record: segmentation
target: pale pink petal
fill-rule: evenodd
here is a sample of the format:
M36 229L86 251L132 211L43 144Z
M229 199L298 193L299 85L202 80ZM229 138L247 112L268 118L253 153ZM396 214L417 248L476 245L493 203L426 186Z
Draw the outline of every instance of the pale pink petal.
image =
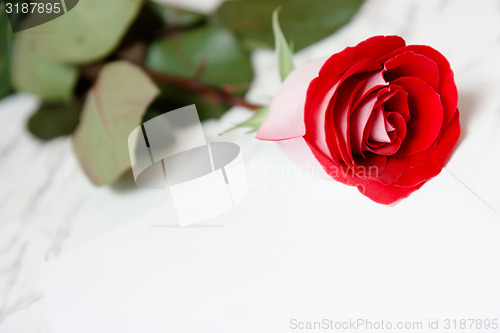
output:
M365 128L366 128L374 107L377 101L376 93L372 93L371 95L362 100L353 113L351 119L351 147L355 155L363 155L363 143Z
M379 142L383 142L387 143L391 141L387 133L385 125L386 120L385 119L382 108L378 107L375 113L372 124L371 131L369 136L369 140Z
M321 101L316 113L313 114L309 117L316 122L308 129L313 133L311 136L313 139L312 141L325 156L332 158L331 152L329 148L328 149L326 134L325 130L326 126L326 115L328 108L329 104L332 103L332 99L338 87L339 83L337 83L331 88L330 88Z
M275 96L271 104L268 117L258 130L256 138L261 140L276 141L289 139L303 136L305 134L304 115L304 108L307 90L310 82L317 76L321 67L328 58L324 57L310 62L296 69L288 75Z

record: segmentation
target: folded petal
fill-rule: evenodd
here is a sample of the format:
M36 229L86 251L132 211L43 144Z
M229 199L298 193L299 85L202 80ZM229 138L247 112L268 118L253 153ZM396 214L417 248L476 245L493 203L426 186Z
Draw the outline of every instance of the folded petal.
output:
M320 72L320 75L325 75L333 77L343 74L348 68L362 60L367 59L377 59L388 53L403 47L405 46L405 42L400 36L374 36L376 37L371 37L355 46L346 48L342 51L331 56L325 63Z
M304 114L304 108L308 85L317 75L326 58L322 58L310 62L294 70L285 80L279 89L271 104L268 117L258 130L256 138L261 140L276 141L289 139L299 137L305 135Z
M399 179L396 185L401 186L407 186L417 184L421 182L424 182L439 174L450 157L454 147L457 142L460 135L459 113L457 111L449 126L445 130L437 145L436 146L429 155L426 161L417 166L408 168L404 175Z
M365 130L368 124L374 107L377 102L377 93L373 92L361 101L353 112L351 119L351 141L351 147L353 154L363 156L363 142ZM366 130L368 134L369 129Z
M398 78L407 76L420 78L430 85L435 90L439 92L440 86L440 75L438 67L434 61L423 55L417 54L411 51L407 51L385 62L384 76L388 82Z
M409 195L423 186L424 182L418 184L410 187L402 187L390 185L386 185L376 180L359 178L353 172L345 172L339 170L339 166L335 164L312 145L308 145L315 157L320 163L325 171L334 179L347 185L356 186L361 193L373 201L382 204L389 205L409 196Z
M443 125L445 129L453 118L457 109L458 95L453 72L447 59L438 51L426 45L409 45L393 51L385 55L381 56L378 60L383 63L398 55L408 51L423 55L432 60L437 66L439 70L440 79L439 90L438 92L441 97L444 113Z
M413 77L404 77L395 80L393 84L402 85L408 94L408 102L411 118L407 125L407 135L398 152L398 156L407 156L415 154L428 148L435 142L441 131L443 124L443 107L441 103L440 97L434 90L434 89L421 79Z
M394 185L406 171L409 163L409 159L405 157L399 158L392 157L388 159L386 166L383 172L377 176L377 180L386 185Z

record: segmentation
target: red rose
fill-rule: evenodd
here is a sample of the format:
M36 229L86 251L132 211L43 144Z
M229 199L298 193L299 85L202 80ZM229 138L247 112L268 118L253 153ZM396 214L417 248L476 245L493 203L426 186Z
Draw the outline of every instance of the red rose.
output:
M309 148L328 174L337 180L348 185L357 186L364 195L379 203L389 204L406 197L440 172L448 160L460 134L459 115L457 107L457 91L450 65L443 55L429 46L417 45L405 45L405 41L397 36L375 36L333 55L325 61L315 61L298 68L288 76L272 102L268 118L259 129L257 138L264 140L282 140L303 137Z

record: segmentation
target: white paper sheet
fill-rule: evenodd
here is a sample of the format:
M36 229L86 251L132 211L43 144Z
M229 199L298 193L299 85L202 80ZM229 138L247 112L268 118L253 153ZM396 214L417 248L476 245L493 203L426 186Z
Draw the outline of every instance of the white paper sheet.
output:
M275 144L269 143L257 157L246 163L249 176L249 196L240 206L200 225L183 228L176 225L169 200L155 211L145 212L144 217L74 253L69 254L49 263L44 272L43 287L50 311L54 333L141 332L214 332L263 333L294 332L293 324L328 320L343 322L362 319L378 322L421 322L427 326L429 320L440 319L440 331L444 331L444 320L456 318L498 319L500 312L500 268L498 264L500 225L498 217L446 170L407 199L393 206L378 205L359 194L355 189L303 171L288 160Z

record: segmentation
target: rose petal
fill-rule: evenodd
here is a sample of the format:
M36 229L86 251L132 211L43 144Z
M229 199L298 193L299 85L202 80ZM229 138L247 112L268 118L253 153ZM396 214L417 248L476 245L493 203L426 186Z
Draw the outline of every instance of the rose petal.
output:
M349 119L353 110L354 98L358 95L362 96L367 92L387 84L383 78L381 72L382 66L372 59L365 59L352 66L344 73L340 79L331 102L326 110L326 114L321 118L326 119L324 130L327 143L331 154L341 158L344 162L352 165L353 161L350 140L350 124ZM364 76L366 81L360 81L356 75L361 73L369 73ZM307 116L306 117L306 127L309 124ZM313 114L308 112L306 114Z
M429 155L427 160L423 163L415 167L409 168L405 173L398 181L396 185L401 186L408 186L426 181L440 173L442 169L451 156L452 151L460 135L459 113L457 111L449 126L444 130L443 135L436 146Z
M410 164L413 167L417 166L425 162L428 158L430 154L437 144L437 142L435 142L432 146L425 150L409 157L410 159Z
M386 185L392 185L399 180L401 176L405 173L409 163L409 158L405 157L401 158L389 157L385 168L381 174L379 174L377 180Z
M362 143L363 131L358 132L358 129L351 128L352 125L356 126L352 119L353 114L360 102L372 92L388 84L383 79L382 71L378 70L364 74L353 75L352 78L362 79L351 93L345 93L350 96L348 106L340 106L337 104L329 109L331 113L327 113L327 118L331 123L327 123L326 132L327 141L330 137L328 134L341 134L341 139L335 137L337 144L341 146L340 152L343 159L349 158L351 163L354 164L351 136L351 130L357 131L358 139L354 142L361 140ZM381 67L370 59L360 62L371 63L372 68L379 68ZM344 77L348 76L354 67L353 65L346 73ZM330 151L335 150L337 146L329 144ZM340 95L344 95L339 89L336 93ZM335 125L336 131L330 131ZM367 124L367 121L363 121L363 126ZM331 114L335 111L332 118Z
M303 137L312 144L314 144L324 154L330 158L337 161L339 160L341 155L338 149L330 149L327 144L326 131L327 112L331 103L333 103L336 97L335 93L340 83L337 83L324 94L322 99L318 99L316 104L312 104L311 108L305 110L305 115L304 117L305 125L308 129ZM312 112L313 109L316 112ZM311 112L307 111L311 110Z
M359 80L365 82L365 86L361 91L356 94L356 103L354 103L353 108L356 108L359 103L371 93L383 87L388 85L383 76L383 71L375 71L368 73L355 75Z
M389 87L390 91L395 93L383 103L384 110L387 112L391 112L393 111L399 113L404 118L407 123L411 118L410 112L408 106L408 94L403 87L392 84Z
M390 185L386 185L376 180L359 178L351 172L340 170L339 166L335 164L312 145L308 144L315 157L323 167L324 170L334 179L347 185L356 186L361 193L377 203L388 205L407 197L413 192L419 189L425 183L423 182L411 187L401 187Z
M398 55L384 63L384 77L389 82L401 77L409 76L410 77L416 77L420 78L430 85L434 90L439 91L440 81L439 70L436 63L427 57L409 51Z
M428 46L422 45L412 45L408 49L413 51L416 53L424 55L433 60L437 65L439 69L441 79L439 92L442 101L444 112L444 117L443 124L445 129L451 122L457 109L458 98L458 94L455 82L454 81L454 74L447 59L438 51Z
M393 126L397 136L398 137L402 140L404 140L406 136L407 131L406 122L402 115L400 113L396 112L389 112L387 117L388 121Z
M348 47L342 51L333 55L326 60L320 71L318 76L311 82L307 91L305 106L305 120L307 128L312 130L305 137L308 142L315 144L320 148L321 137L326 134L311 134L320 132L321 127L318 123L322 117L319 113L326 111L318 106L324 103L325 95L330 94L331 88L337 84L339 80L339 76L345 73L354 64L356 64L365 59L376 59L387 53L405 46L405 42L400 36L375 36L364 41L353 47ZM323 153L328 154L331 159L338 161L339 157L332 152L329 153L322 149Z
M367 180L368 181L357 181L357 184L355 185L361 193L367 197L375 202L380 204L389 205L394 203L402 199L407 198L410 194L419 189L423 186L425 182L423 182L412 187L401 187L389 185L386 185L380 182Z
M387 117L386 117L384 122L384 126L386 131L388 134L388 136L390 132L392 134L394 132L395 128L389 121Z
M377 59L382 63L383 63L394 57L407 51L411 51L418 54L425 56L432 60L438 66L440 78L440 84L438 93L440 94L444 112L443 128L446 128L454 116L457 109L458 95L457 89L454 80L453 72L447 59L438 51L426 45L409 45L386 54Z
M325 124L326 141L331 152L335 152L336 155L341 157L343 162L352 165L353 161L352 153L350 147L350 138L348 137L349 125L348 116L349 118L349 107L352 102L352 97L363 85L363 83L351 77L345 81L341 86L336 89L333 101L328 109L326 116L327 120Z
M369 136L369 140L379 142L387 143L392 142L386 130L385 122L386 120L383 111L381 107L380 107L375 110L371 128Z
M363 134L366 128L374 107L377 102L377 93L373 92L371 95L363 99L363 100L356 108L353 112L351 116L351 130L350 137L352 153L355 155L359 155L364 157L363 152Z
M400 36L375 36L364 41L355 46L346 48L342 51L333 55L326 60L320 71L318 76L311 83L308 89L305 109L307 122L308 113L312 110L318 110L313 106L321 103L318 99L322 100L325 95L330 88L337 84L340 76L360 62L364 60L368 67L368 60L372 60L371 64L376 63L378 67L376 68L381 68L380 63L373 60L377 59L385 54L401 48L405 46L405 42ZM380 78L376 77L373 79L377 82L385 82L380 72Z
M426 149L432 145L440 133L443 122L443 109L439 95L425 82L421 78L407 77L403 77L394 81L394 83L403 86L408 93L408 104L410 109L411 119L407 124L407 135L398 153L399 156L406 156L415 154Z
M380 173L381 175L385 169L387 164L388 158L385 156L374 154L370 152L366 152L366 157L361 159L357 159L354 166L354 170L357 176L361 178L369 178L376 179Z
M389 156L392 155L398 151L400 147L402 142L401 138L397 137L390 143L384 144L380 146L374 146L370 144L367 145L370 151L380 155L385 155Z
M402 142L405 138L406 134L406 123L403 117L399 113L395 112L390 112L387 117L387 121L394 125L395 130L388 134L392 142L379 145L375 145L370 141L367 146L368 150L381 155L385 155L389 156L394 154L400 147Z
M347 145L344 140L340 135L344 134L347 139L348 135L340 129L336 129L332 121L333 119L332 110L338 110L337 115L341 115L342 110L346 111L342 115L348 115L349 108L346 103L353 100L350 98L357 93L355 89L360 81L352 77L357 74L379 70L379 75L373 74L377 79L372 80L374 84L380 84L380 79L385 85L381 72L382 66L371 59L365 59L352 66L338 79L333 86L328 85L322 86L322 78L318 76L309 84L307 100L311 100L311 96L317 95L313 102L309 102L305 109L305 125L308 129L304 138L312 143L327 156L337 161L340 160L347 162L352 159L352 153L347 149ZM351 78L354 80L344 94L340 94L342 100L338 106L335 106L339 95L338 90L343 88L345 81ZM328 137L331 133L334 137ZM326 143L334 143L329 145Z
M364 59L377 59L386 54L405 46L405 42L400 36L373 36L355 46L346 48L342 51L331 56L320 70L320 76L325 75L327 77L334 78L340 75L350 67L355 64Z
M304 65L299 67L289 74L279 89L271 104L268 117L260 127L257 132L257 139L264 140L273 141L289 139L305 135L304 114L304 107L308 85L317 75L326 58L322 58L310 62Z

